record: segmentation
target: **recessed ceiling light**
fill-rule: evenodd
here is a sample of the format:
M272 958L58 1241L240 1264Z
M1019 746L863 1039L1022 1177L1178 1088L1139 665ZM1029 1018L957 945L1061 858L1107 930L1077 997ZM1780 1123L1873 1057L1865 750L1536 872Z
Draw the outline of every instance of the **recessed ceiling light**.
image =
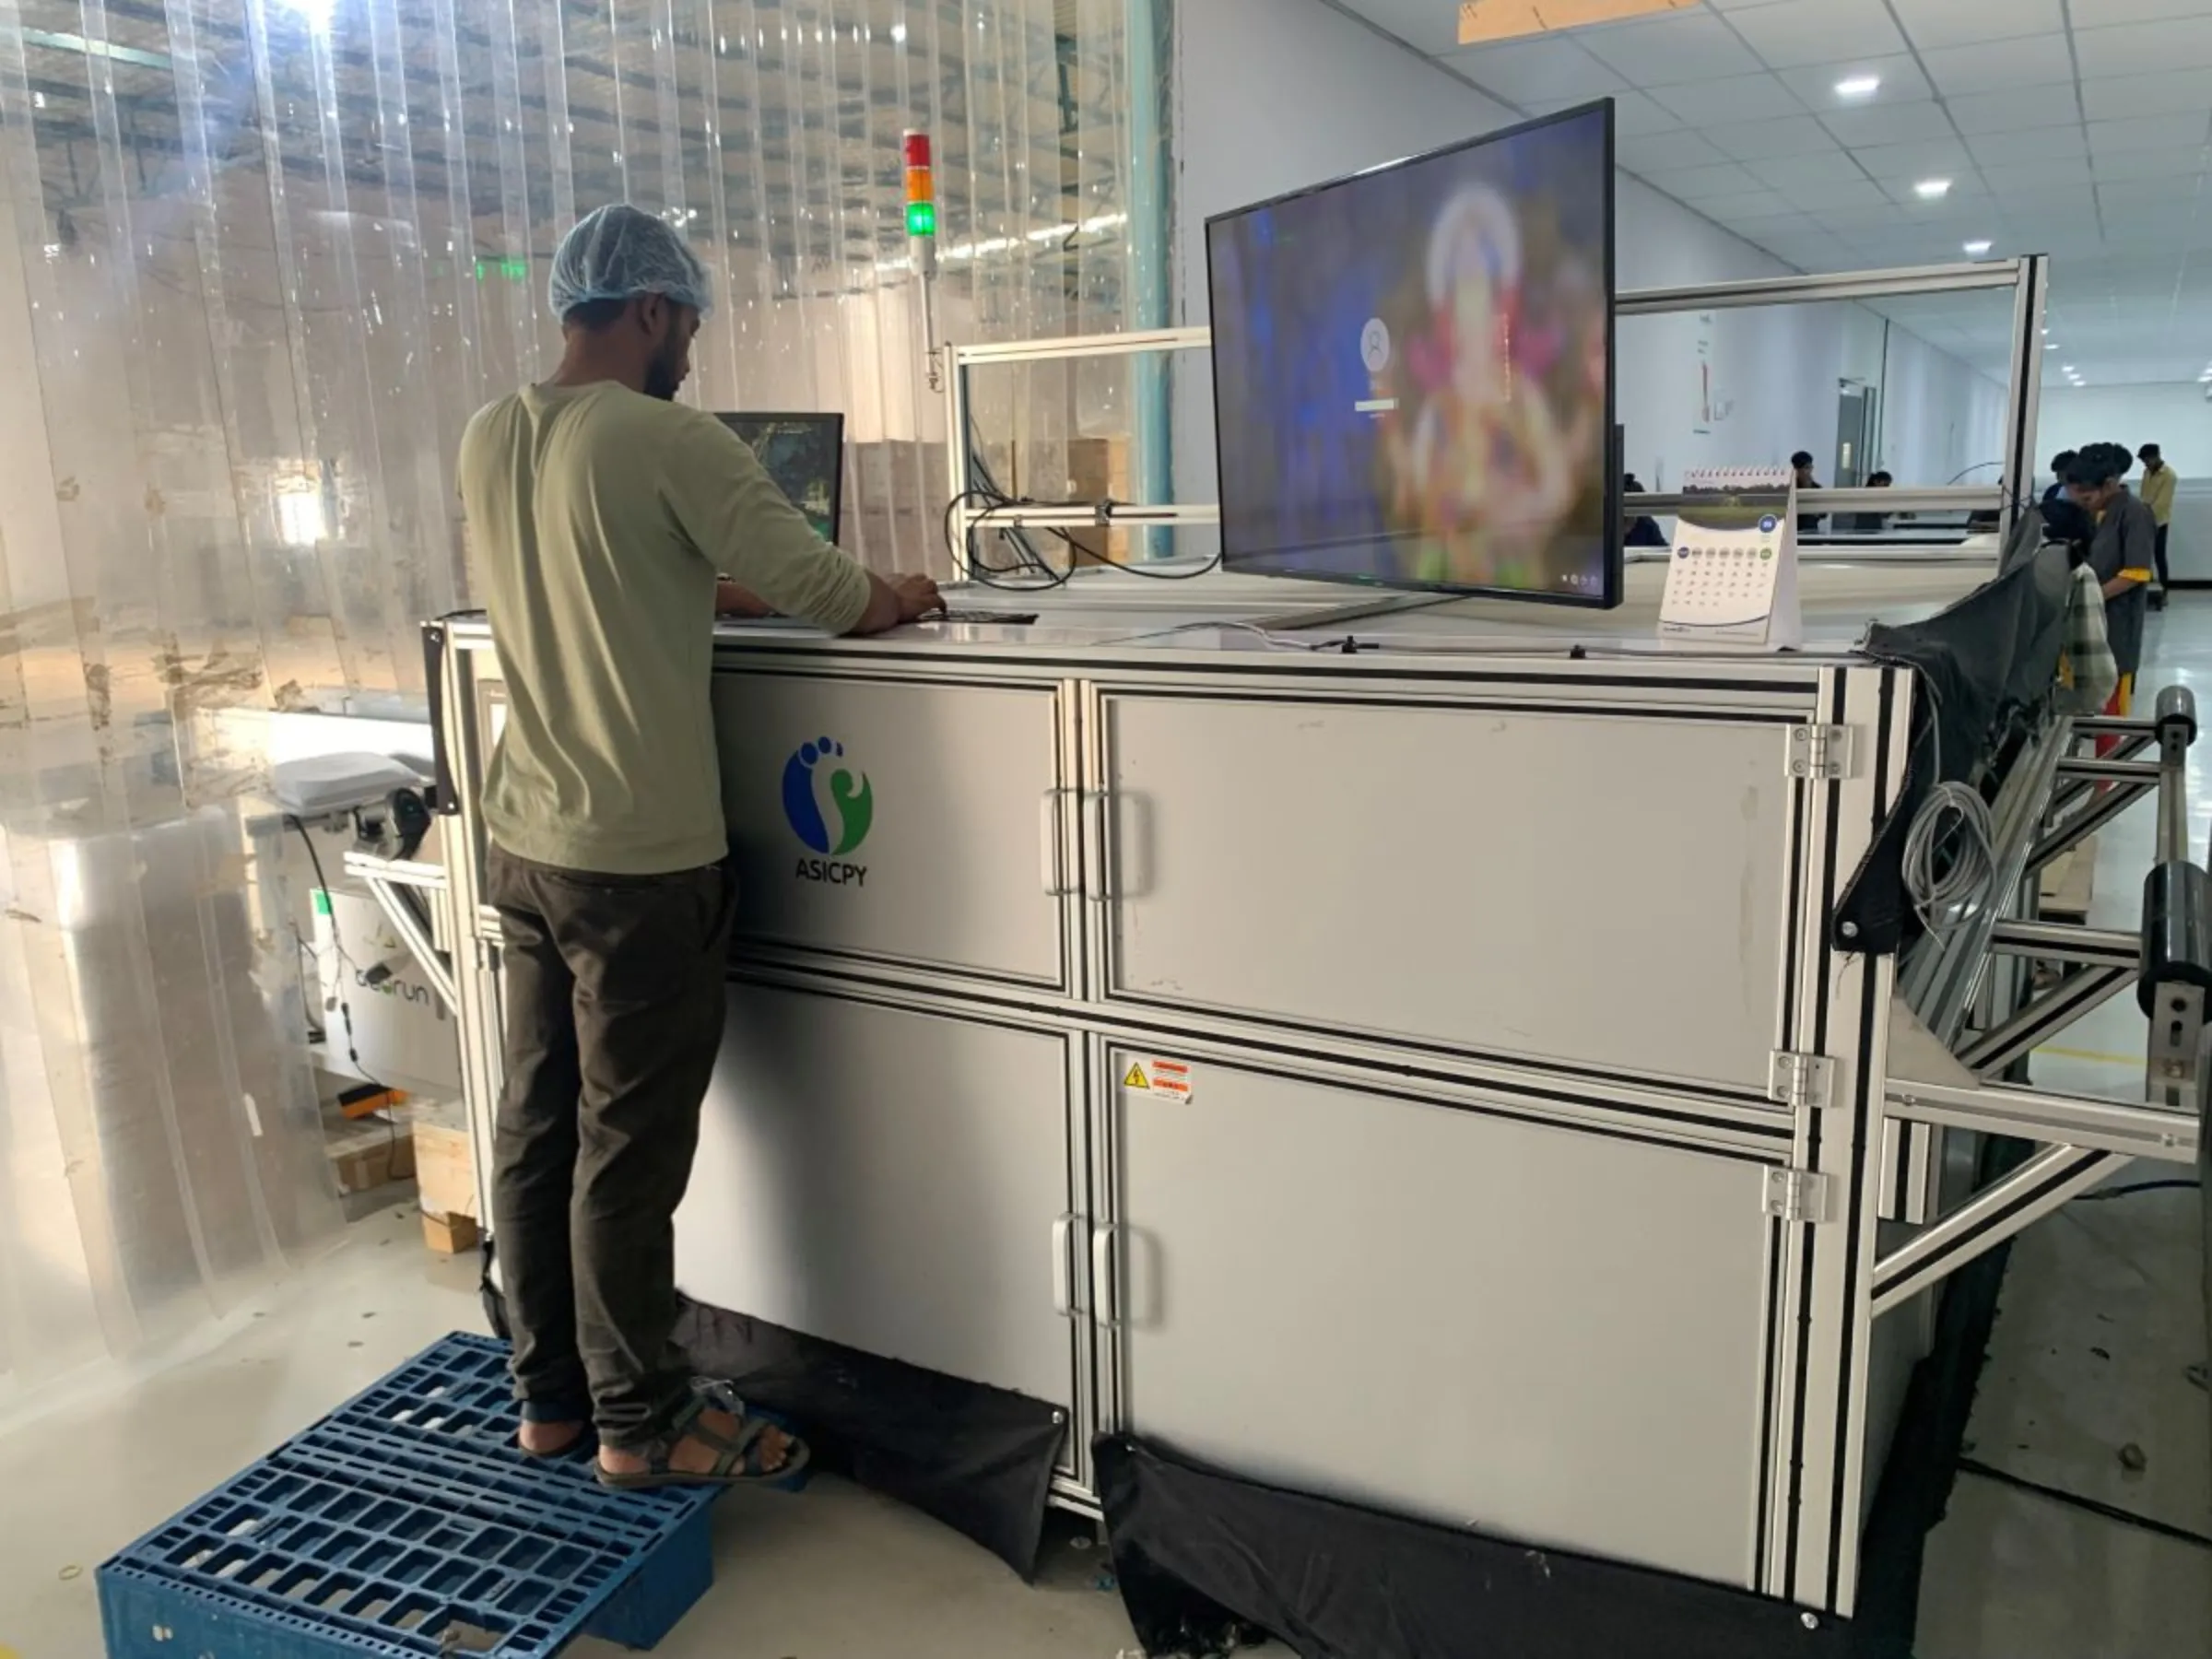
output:
M2075 366L2071 365L2061 365L2061 372L2070 376L2077 372Z
M2060 348L2059 343L2046 340L2043 344L2042 348L2046 350L2055 350Z
M1963 252L1971 258L1979 258L1989 254L1993 247L1993 241L1984 239L1967 241L1963 245Z
M1938 199L1947 194L1953 182L1948 179L1930 179L1916 182L1913 187L1916 195L1924 200Z
M1880 76L1868 74L1850 76L1839 81L1835 86L1837 96L1847 99L1862 99L1871 96L1877 91L1881 84Z

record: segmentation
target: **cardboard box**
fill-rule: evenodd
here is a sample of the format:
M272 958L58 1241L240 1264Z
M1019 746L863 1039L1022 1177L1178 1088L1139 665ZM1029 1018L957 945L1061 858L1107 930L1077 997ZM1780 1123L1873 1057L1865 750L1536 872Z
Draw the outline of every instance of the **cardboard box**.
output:
M405 1124L379 1118L351 1123L328 1131L324 1147L336 1173L341 1193L348 1194L367 1192L396 1181L411 1178L415 1172L414 1142Z
M435 1216L426 1211L422 1217L426 1243L434 1253L450 1255L458 1254L476 1248L480 1239L480 1230L477 1220L465 1216Z
M416 1109L413 1126L414 1160L421 1204L424 1213L443 1218L480 1219L473 1137L464 1108L453 1102L436 1102Z

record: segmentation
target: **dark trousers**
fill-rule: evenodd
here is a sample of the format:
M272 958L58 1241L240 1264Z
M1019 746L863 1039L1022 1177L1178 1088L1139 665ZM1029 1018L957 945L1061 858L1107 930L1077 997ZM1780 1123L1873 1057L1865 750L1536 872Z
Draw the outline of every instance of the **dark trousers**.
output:
M2171 587L2168 557L2171 524L2157 525L2154 546L2154 555L2159 587L2162 591Z
M564 870L525 861L492 846L488 860L488 895L502 921L506 1077L496 1121L493 1223L514 1347L515 1393L535 1417L582 1415L586 1398L604 1443L631 1451L659 1440L689 1392L689 1373L671 1338L677 1313L672 1218L686 1190L696 1149L701 1104L718 1052L724 1015L724 969L735 881L719 865L665 876L626 877Z

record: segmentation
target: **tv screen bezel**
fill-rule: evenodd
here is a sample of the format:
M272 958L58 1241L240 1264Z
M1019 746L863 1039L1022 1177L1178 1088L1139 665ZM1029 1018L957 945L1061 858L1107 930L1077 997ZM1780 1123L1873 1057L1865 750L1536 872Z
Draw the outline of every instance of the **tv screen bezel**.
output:
M1542 117L1488 132L1452 145L1362 170L1208 217L1205 222L1209 322L1217 316L1216 228L1299 200L1575 121L1602 115L1605 327L1607 372L1602 430L1609 436L1599 464L1605 467L1602 592L1593 594L1381 577L1346 571L1260 568L1248 560L1272 559L1280 554L1237 555L1231 551L1230 522L1226 502L1221 509L1221 566L1224 571L1340 583L1384 590L1500 599L1599 610L1617 608L1624 599L1625 551L1620 470L1610 438L1618 421L1617 117L1615 100L1607 97ZM1223 451L1220 352L1213 346L1207 350L1213 394L1218 477Z

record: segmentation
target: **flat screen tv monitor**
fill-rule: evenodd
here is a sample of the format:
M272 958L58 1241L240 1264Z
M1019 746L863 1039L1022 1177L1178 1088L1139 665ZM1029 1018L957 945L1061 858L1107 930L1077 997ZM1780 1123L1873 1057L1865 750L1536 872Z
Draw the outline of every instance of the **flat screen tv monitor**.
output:
M1210 219L1207 231L1224 565L1246 571L1608 606L1621 599L1623 525L1614 451L1614 112L1607 100Z
M841 414L724 413L716 417L751 448L771 477L825 540L837 543L841 528L843 419Z

